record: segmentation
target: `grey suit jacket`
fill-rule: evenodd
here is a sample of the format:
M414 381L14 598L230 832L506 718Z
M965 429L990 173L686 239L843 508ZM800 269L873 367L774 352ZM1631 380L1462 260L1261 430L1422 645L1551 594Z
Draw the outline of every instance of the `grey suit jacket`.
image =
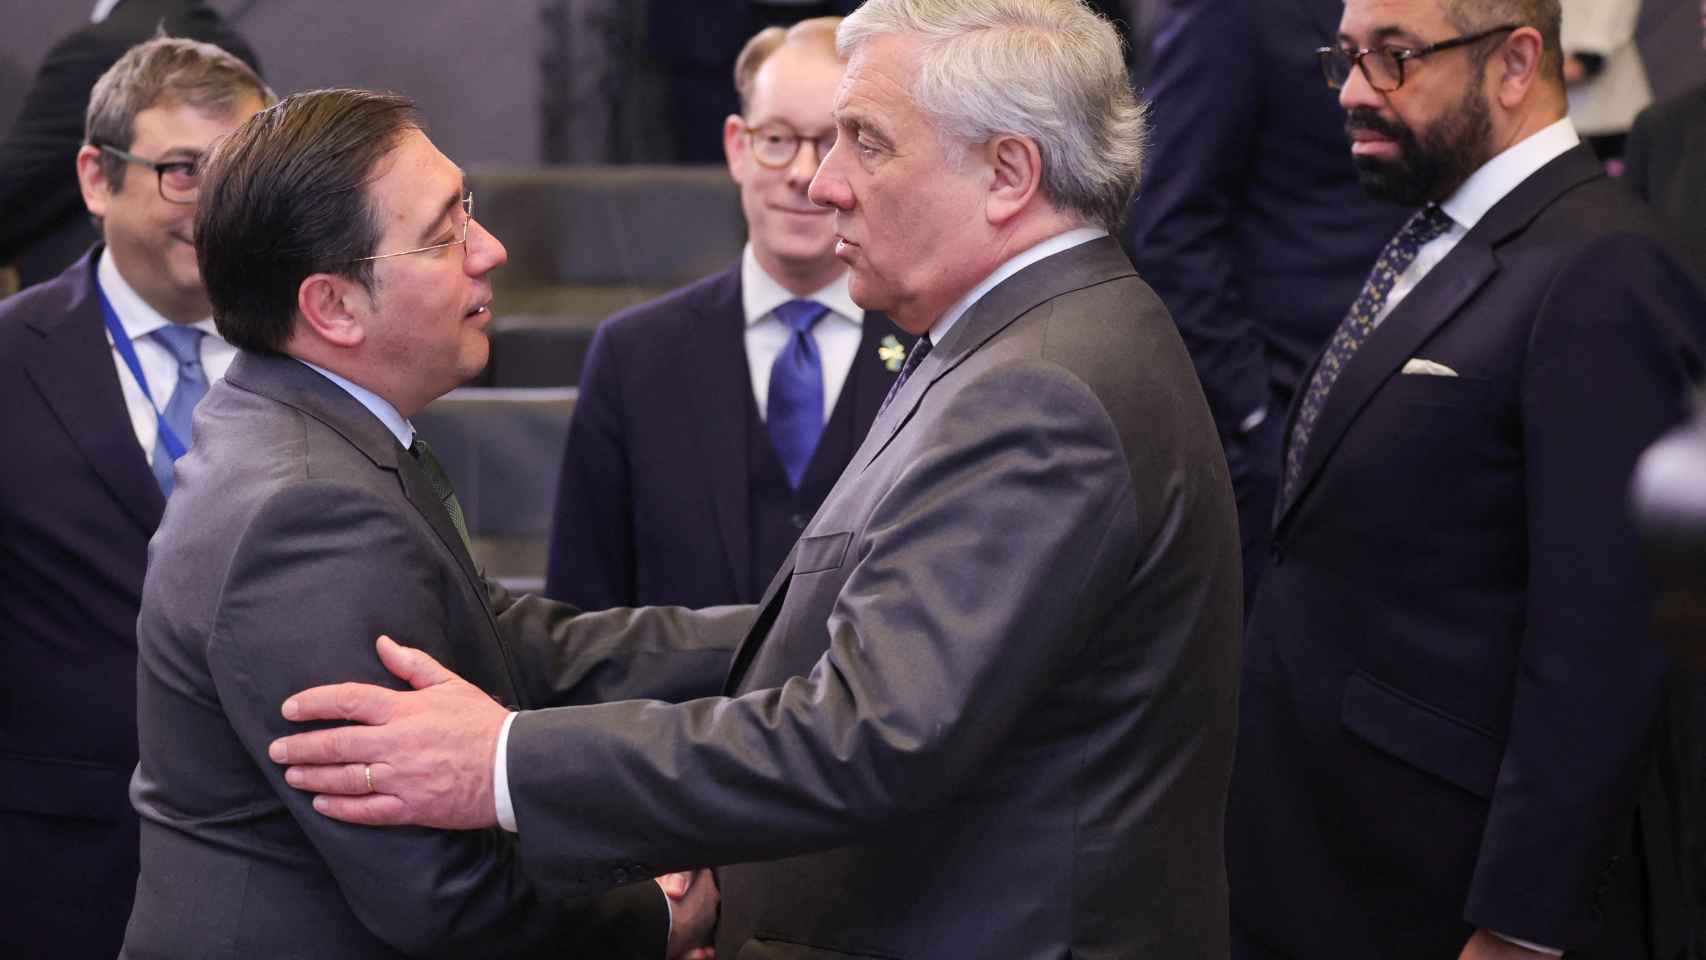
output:
M730 641L673 630L678 645L700 639L710 648L664 659L647 656L647 625L671 617L670 611L577 618L569 607L510 597L481 578L419 467L382 424L345 392L296 360L244 353L196 410L192 451L179 461L176 487L150 551L138 629L140 762L130 792L142 820L141 874L124 957L662 956L667 917L661 894L648 882L589 903L571 903L537 890L522 874L513 839L498 831L385 830L340 824L312 811L309 796L286 786L265 747L294 728L279 715L284 697L307 686L346 679L398 686L378 662L371 643L381 631L422 648L508 705L540 704L538 677L550 676L559 699L646 695L676 698L714 690Z
M658 868L749 863L724 870L719 955L734 960L769 957L1225 957L1228 947L1221 819L1231 762L1240 607L1237 538L1229 481L1206 404L1173 323L1110 238L1054 255L1017 273L978 302L913 374L871 431L776 577L731 672L725 697L674 705L627 703L521 714L512 729L507 758L526 870L554 894L584 893Z

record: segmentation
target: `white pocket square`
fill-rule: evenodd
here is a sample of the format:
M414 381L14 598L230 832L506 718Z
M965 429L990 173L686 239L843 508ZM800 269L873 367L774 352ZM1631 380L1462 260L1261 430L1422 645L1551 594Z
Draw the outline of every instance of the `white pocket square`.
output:
M1433 361L1419 358L1413 358L1408 360L1402 369L1401 373L1407 375L1419 375L1457 377L1458 373L1449 367Z

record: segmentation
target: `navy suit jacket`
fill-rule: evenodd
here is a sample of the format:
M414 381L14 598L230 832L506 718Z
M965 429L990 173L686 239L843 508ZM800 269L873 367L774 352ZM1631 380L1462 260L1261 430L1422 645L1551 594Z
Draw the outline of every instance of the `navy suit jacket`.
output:
M1682 936L1674 823L1644 795L1666 658L1648 631L1650 598L1626 501L1637 454L1685 416L1688 385L1706 323L1706 296L1652 216L1609 179L1584 145L1550 162L1498 203L1368 337L1329 393L1305 456L1297 495L1276 521L1273 562L1260 585L1247 636L1238 748L1226 830L1235 922L1255 938L1292 956L1453 957L1476 927L1601 958L1675 957ZM1413 357L1448 366L1457 377L1401 372Z
M9 918L0 925L0 956L115 956L121 941L137 872L137 821L127 799L128 781L137 761L135 625L149 539L160 520L165 503L129 419L104 328L95 279L96 248L56 278L0 303L0 442L9 466L0 473L0 706L0 847L7 862L32 868L0 870L0 900Z
M1246 417L1265 404L1277 423L1303 369L1340 323L1384 244L1396 233L1408 212L1367 198L1358 185L1336 96L1324 83L1314 50L1333 41L1342 0L1170 0L1156 28L1143 95L1151 101L1153 140L1124 238L1138 271L1161 297L1181 330L1223 437L1233 435Z
M547 594L589 610L638 605L706 606L757 602L767 581L753 576L748 427L756 412L744 343L745 320L739 265L612 317L601 326L590 346L568 435L551 542ZM880 313L865 314L862 340L835 409L852 404L853 442L840 448L825 441L815 453L809 473L837 477L868 429L895 376L878 357L879 344L889 335L909 346L912 340ZM786 550L760 564L771 572L781 564ZM803 527L818 504L799 511L796 526Z

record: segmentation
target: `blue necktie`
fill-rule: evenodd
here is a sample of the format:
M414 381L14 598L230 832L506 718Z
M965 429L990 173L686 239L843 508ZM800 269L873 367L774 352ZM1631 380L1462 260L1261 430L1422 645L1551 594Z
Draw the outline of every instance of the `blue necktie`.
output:
M1282 508L1294 498L1308 444L1329 392L1362 343L1378 324L1381 312L1398 278L1412 263L1423 246L1446 233L1452 225L1451 219L1437 206L1429 205L1412 216L1383 250L1358 297L1336 331L1313 374L1294 422L1284 465Z
M828 312L828 308L813 301L794 300L777 307L773 313L790 332L788 341L776 358L771 370L767 403L767 424L773 445L792 488L798 489L823 430L823 380L821 359L810 329Z
M153 331L149 336L169 350L178 363L177 384L160 418L162 424L169 427L186 450L191 442L191 421L194 408L208 390L208 383L200 362L199 349L204 332L194 327L173 324ZM163 493L169 496L173 488L173 473L174 459L161 436L157 436L153 459L153 471Z

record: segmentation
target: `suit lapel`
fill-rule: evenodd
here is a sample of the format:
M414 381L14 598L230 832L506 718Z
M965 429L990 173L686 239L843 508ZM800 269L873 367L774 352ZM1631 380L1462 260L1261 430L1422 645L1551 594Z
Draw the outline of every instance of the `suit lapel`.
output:
M895 336L909 351L912 347L911 338L899 333L885 314L868 310L863 319L861 343L843 390L844 399L837 402L851 402L855 426L855 447L863 437L856 425L871 424L896 375L887 368L879 353L883 340L889 336Z
M1423 344L1458 313L1500 269L1497 247L1524 229L1564 192L1603 174L1588 148L1580 145L1547 164L1502 198L1370 335L1345 368L1329 394L1304 455L1295 496L1283 506L1277 527L1285 526L1352 424L1385 382L1398 372ZM1289 444L1292 424L1288 422L1285 441Z
M688 362L682 366L693 373L697 381L681 394L701 407L694 415L700 429L691 432L699 444L694 464L706 477L726 563L739 597L752 595L748 441L747 434L751 392L749 367L745 349L745 322L738 264L720 277L705 299L693 305L696 312L687 335Z
M1384 382L1394 373L1497 272L1498 264L1490 248L1470 232L1369 336L1347 365L1329 393L1311 437L1299 476L1297 491L1286 513L1306 496L1312 482L1348 428Z
M29 378L103 484L146 533L151 535L161 521L165 500L135 434L117 376L95 288L94 267L99 246L72 267L62 279L66 283L67 309L29 321L39 338L28 342L24 368Z
M974 303L908 378L886 411L876 420L849 468L861 470L868 468L904 426L932 385L1019 317L1061 294L1123 277L1135 277L1131 264L1112 237L1101 237L1033 263L1001 283Z
M413 457L408 454L388 428L348 393L303 364L291 358L242 352L235 358L225 377L232 385L268 397L301 411L338 433L372 462L376 469L394 474L405 496L455 557L460 568L482 598L486 596L483 580L448 515Z

